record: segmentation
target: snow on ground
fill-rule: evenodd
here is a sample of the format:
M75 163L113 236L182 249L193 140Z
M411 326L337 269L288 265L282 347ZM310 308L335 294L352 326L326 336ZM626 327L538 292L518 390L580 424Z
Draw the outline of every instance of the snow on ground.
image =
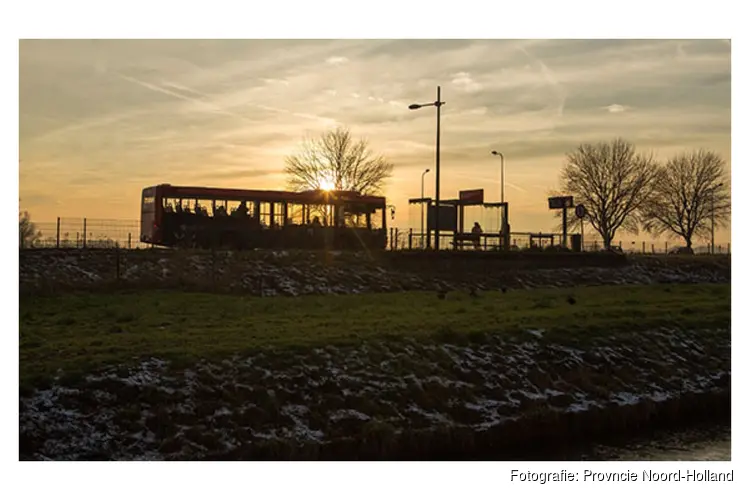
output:
M727 370L703 369L695 357L700 351L700 336L661 331L642 333L643 339L628 346L592 347L587 351L529 340L519 343L498 337L488 346L442 344L436 348L446 355L442 362L435 362L436 345L374 343L357 346L316 348L310 354L266 353L211 362L203 361L188 369L172 369L167 361L150 358L130 367L115 367L88 375L73 388L57 384L21 399L20 430L27 456L39 459L75 459L100 456L121 459L192 458L265 440L290 439L295 442L325 443L372 422L386 422L398 430L415 426L468 426L482 431L540 409L577 413L614 404L624 406L646 401L662 402L686 392L710 391L730 375L728 361L721 360ZM648 356L646 338L662 340L666 350L660 363ZM386 352L391 362L371 363L370 356L381 356ZM590 379L607 368L607 378Z

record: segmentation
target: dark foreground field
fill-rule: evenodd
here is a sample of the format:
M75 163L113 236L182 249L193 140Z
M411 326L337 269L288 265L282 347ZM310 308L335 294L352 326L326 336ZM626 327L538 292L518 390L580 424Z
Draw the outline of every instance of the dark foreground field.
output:
M707 415L728 415L730 376L730 284L611 286L483 292L451 291L442 299L435 292L287 297L258 297L161 290L22 297L20 307L21 459L306 459L492 457L544 443L560 444L594 434L620 432Z
M22 386L60 370L69 374L148 357L159 357L178 362L221 359L269 348L295 349L338 344L355 344L365 340L397 341L406 337L454 341L485 335L511 336L537 330L545 331L545 339L581 343L615 334L620 335L664 326L697 328L728 327L730 320L730 285L605 286L559 290L552 289L479 292L474 296L467 292L451 292L443 299L431 292L356 295L260 298L245 296L169 291L149 291L110 293L80 293L51 297L24 297L20 305L20 358Z

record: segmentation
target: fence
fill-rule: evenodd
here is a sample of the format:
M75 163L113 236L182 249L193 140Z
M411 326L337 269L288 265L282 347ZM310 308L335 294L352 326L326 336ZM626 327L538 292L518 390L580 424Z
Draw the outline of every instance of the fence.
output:
M116 247L128 249L149 248L153 245L140 242L140 220L72 218L57 218L56 222L34 222L35 227L39 234L35 239L25 245L33 248L112 248ZM413 250L427 248L428 242L434 246L434 238L428 238L426 233L411 229L389 228L387 248L391 250ZM668 253L682 244L675 241L619 240L612 243L627 253L658 254ZM529 233L511 233L510 243L513 248L524 249L529 247ZM497 248L500 238L496 235L485 234L479 244L479 250L491 250ZM603 241L584 235L584 251L597 251L603 249ZM453 248L453 234L441 234L440 239L440 248L445 249ZM717 243L714 250L717 254L731 254L730 243ZM707 254L711 251L710 244L693 245L695 254ZM562 233L546 233L555 237L555 243L561 241ZM468 244L465 249L474 249L473 244Z
M135 220L74 218L57 218L56 222L33 222L38 236L25 245L34 248L112 248L117 247L130 249L151 247L151 244L140 243L140 222Z
M388 250L414 250L427 248L428 244L434 245L434 233L429 235L413 229L390 228L388 236ZM612 241L613 246L620 248L623 252L631 254L667 254L684 245L684 243L679 241L621 240ZM522 250L529 248L530 235L538 235L539 233L510 232L510 248ZM478 246L479 250L493 250L497 248L500 238L496 235L483 235ZM585 235L583 242L583 251L599 251L603 249L604 245L602 240ZM453 234L440 234L440 249L453 249ZM714 254L731 254L731 243L715 243L714 248ZM710 242L692 246L694 254L711 254ZM556 245L562 240L562 233L545 233L545 236L554 236ZM470 244L466 244L463 248L468 250L477 248ZM570 246L570 234L568 243Z

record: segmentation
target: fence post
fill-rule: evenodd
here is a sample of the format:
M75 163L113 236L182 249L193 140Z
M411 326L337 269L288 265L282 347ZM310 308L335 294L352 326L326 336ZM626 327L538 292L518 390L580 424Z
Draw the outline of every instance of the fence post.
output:
M668 252L668 244L669 243L665 242L664 249L664 253L667 254Z
M87 228L87 220L85 217L83 220L83 248L86 248L86 244Z
M399 229L397 228L395 228L395 249L398 250L398 245Z
M131 249L131 233L128 233L128 249Z
M653 243L652 244L651 246L652 250L652 254L656 253L655 252L655 247Z
M646 243L644 240L642 243L642 253L645 254L646 252Z
M411 228L409 229L408 244L408 249L411 250L412 250L412 245L413 229Z
M732 252L730 250L731 248L731 243L728 243L727 246L727 253L728 255Z
M56 236L56 248L58 248L59 250L60 244L60 217L57 217Z
M212 288L215 292L216 288L216 249L214 245L212 245L211 248L211 272Z
M115 250L116 258L116 280L119 281L120 279L120 257L119 246L119 242L116 242Z
M722 252L722 245L718 245L718 253L721 254Z

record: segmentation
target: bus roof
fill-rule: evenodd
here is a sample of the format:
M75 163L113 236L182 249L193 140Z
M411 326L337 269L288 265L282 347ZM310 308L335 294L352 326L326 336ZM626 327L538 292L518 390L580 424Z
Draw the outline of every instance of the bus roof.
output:
M169 184L161 184L156 187L161 191L162 196L180 198L196 198L258 201L265 202L286 202L312 204L324 204L336 201L362 203L385 206L385 197L365 195L361 195L353 191L336 191L312 190L300 192L269 190L253 190L187 186L176 186Z

